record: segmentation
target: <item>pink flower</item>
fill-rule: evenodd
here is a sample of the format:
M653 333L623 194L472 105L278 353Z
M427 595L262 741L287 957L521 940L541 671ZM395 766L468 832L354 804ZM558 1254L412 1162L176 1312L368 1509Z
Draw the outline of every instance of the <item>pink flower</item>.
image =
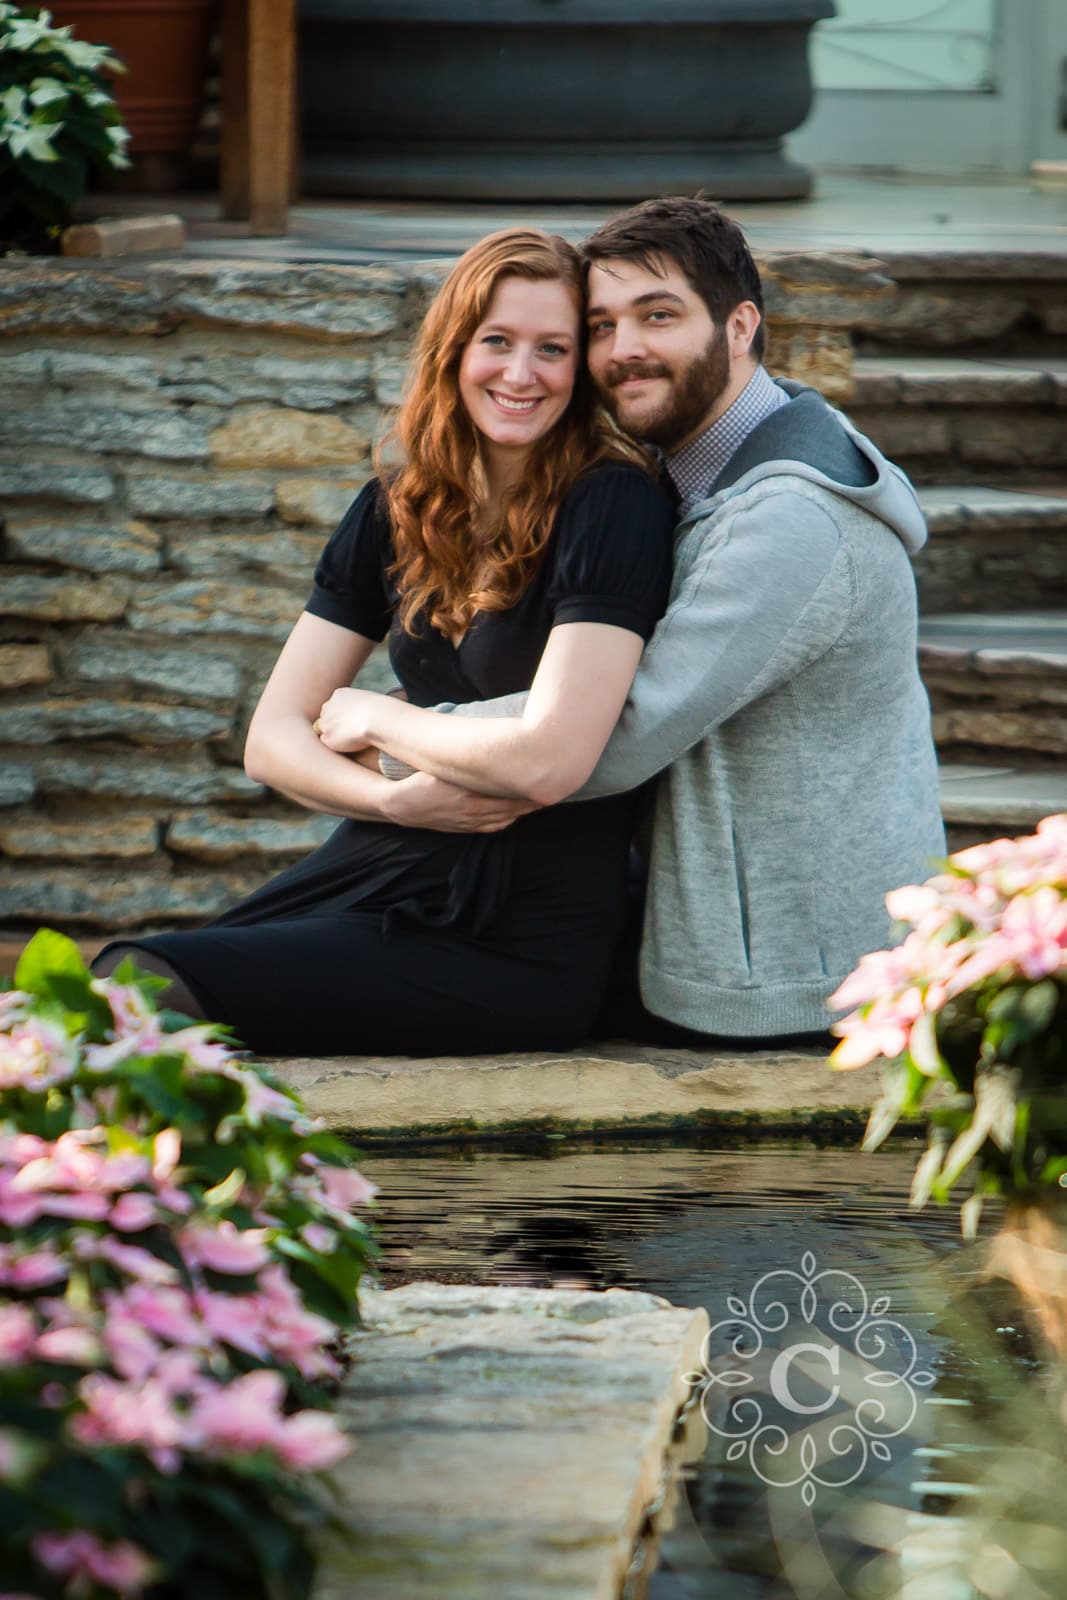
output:
M863 1018L855 1016L835 1022L831 1031L843 1040L829 1056L829 1063L834 1069L846 1070L861 1067L880 1056L893 1059L902 1054L908 1043L909 1031L897 1024L869 1026Z
M263 1307L258 1295L236 1295L201 1289L194 1293L194 1303L208 1333L214 1338L261 1360L271 1353L265 1336Z
M918 933L912 933L900 945L887 950L873 952L863 956L854 972L847 977L826 1003L835 1011L870 1002L887 993L912 984L925 970L930 960L930 953L926 943Z
M194 1406L191 1422L207 1446L229 1453L248 1453L271 1446L280 1422L286 1387L284 1379L277 1371L260 1370L241 1377L203 1397Z
M232 1061L218 1067L219 1074L240 1085L244 1092L244 1102L240 1120L246 1120L254 1126L259 1126L265 1117L273 1117L288 1123L298 1121L302 1110L294 1098L268 1085L254 1068L242 1068ZM239 1120L232 1116L223 1120L227 1124Z
M106 1235L97 1242L96 1247L91 1253L144 1284L160 1285L173 1283L178 1277L177 1269L149 1251L140 1247L126 1244Z
M134 1600L158 1577L159 1567L141 1548L126 1540L118 1540L106 1545L90 1532L81 1530L68 1533L48 1533L37 1535L30 1544L35 1558L46 1570L59 1577L68 1577L73 1581L67 1591L71 1593L86 1592L94 1583L112 1589L126 1600Z
M73 1326L48 1329L37 1338L34 1350L35 1355L44 1360L82 1366L94 1366L99 1363L102 1353L99 1340L89 1328Z
M177 1236L178 1247L189 1268L206 1267L218 1273L241 1275L256 1272L272 1259L265 1243L266 1231L253 1229L239 1231L231 1221L225 1220L213 1228L204 1225L185 1227Z
M12 1287L30 1290L65 1280L69 1275L69 1265L65 1260L46 1246L37 1251L26 1254L12 1261L7 1269L6 1280Z
M47 1209L40 1197L18 1192L14 1187L17 1173L7 1170L0 1170L0 1222L11 1228L21 1228L34 1221Z
M328 1204L338 1210L347 1211L353 1207L370 1202L378 1191L376 1186L368 1181L356 1169L325 1166L320 1169L319 1176Z
M222 1070L232 1057L232 1049L228 1044L213 1037L215 1030L214 1025L209 1023L187 1027L167 1036L167 1053L183 1055L194 1066L202 1070L215 1071Z
M34 998L28 993L14 989L0 991L0 1028L5 1028L13 1022L22 1020L26 1005Z
M45 1152L25 1163L14 1180L14 1187L21 1192L52 1189L104 1195L123 1190L147 1180L150 1168L146 1159L135 1153L107 1154L105 1129L73 1129L64 1134Z
M338 1236L332 1229L324 1224L312 1222L306 1225L302 1230L302 1236L311 1248L322 1254L332 1253L337 1246Z
M124 1315L139 1321L150 1333L173 1344L198 1347L203 1341L203 1333L189 1292L182 1287L164 1287L138 1282L129 1286L109 1303Z
M1067 901L1053 887L1041 887L1030 893L1016 896L1005 909L1001 927L1002 936L1010 943L1013 959L1025 976L1037 980L1067 968Z
M132 1233L142 1231L154 1223L156 1219L156 1207L152 1197L140 1192L128 1192L119 1196L111 1210L108 1220L111 1226L119 1231Z
M88 1045L85 1054L86 1063L90 1070L104 1072L122 1061L138 1055L156 1055L166 1048L167 1035L163 1032L161 1019L136 985L123 985L107 979L97 979L92 982L92 989L107 1000L113 1015L112 1042L105 1045Z
M110 1362L120 1376L136 1382L144 1379L156 1368L163 1347L148 1329L133 1315L127 1313L117 1299L111 1300L106 1313L103 1334L104 1343Z
M33 1092L40 1092L70 1078L76 1069L78 1056L78 1040L71 1040L63 1028L42 1018L30 1017L24 1021L15 1023L10 1032L0 1032L0 1091L23 1088Z
M335 1325L327 1319L307 1311L284 1269L276 1265L262 1271L258 1300L265 1320L266 1336L271 1350L277 1359L291 1363L307 1378L339 1375L337 1364L322 1347L335 1335Z
M156 1184L162 1184L169 1180L178 1164L181 1152L181 1137L179 1129L169 1128L159 1132L155 1137L153 1149L152 1177Z
M952 913L935 887L930 884L919 886L907 885L892 891L885 896L885 904L893 921L913 924L927 933L937 930L951 917Z
M274 1448L282 1463L295 1471L316 1471L325 1470L334 1465L351 1451L352 1442L343 1432L334 1418L327 1413L304 1410L284 1420L275 1433Z
M320 1470L333 1464L348 1452L349 1445L332 1417L324 1413L304 1411L287 1418L282 1411L286 1388L280 1373L257 1370L198 1400L191 1419L209 1453L246 1454L262 1449L273 1452L283 1464L294 1470Z
M71 1418L70 1431L81 1443L132 1445L141 1446L161 1472L177 1471L186 1439L185 1418L174 1408L172 1391L155 1375L135 1385L98 1373L87 1376L77 1386L86 1411Z
M20 1305L0 1306L0 1365L17 1365L28 1359L37 1335L36 1320L28 1307Z

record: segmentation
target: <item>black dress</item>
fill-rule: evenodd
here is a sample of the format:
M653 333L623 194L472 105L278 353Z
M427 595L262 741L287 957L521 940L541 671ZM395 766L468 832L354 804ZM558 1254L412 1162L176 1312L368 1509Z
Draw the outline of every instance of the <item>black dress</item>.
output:
M157 952L183 977L209 1017L230 1024L242 1041L260 1054L433 1054L569 1048L587 1033L597 1012L624 915L626 867L635 800L626 795L545 808L493 834L457 834L345 819L323 846L203 928L122 941ZM490 698L530 687L552 626L573 621L612 623L648 637L667 603L674 513L664 493L638 468L613 464L593 469L578 482L562 506L535 577L514 608L479 615L457 647L428 624L413 638L396 623L389 521L377 482L365 486L318 560L308 611L373 640L388 633L391 664L412 703L423 706Z

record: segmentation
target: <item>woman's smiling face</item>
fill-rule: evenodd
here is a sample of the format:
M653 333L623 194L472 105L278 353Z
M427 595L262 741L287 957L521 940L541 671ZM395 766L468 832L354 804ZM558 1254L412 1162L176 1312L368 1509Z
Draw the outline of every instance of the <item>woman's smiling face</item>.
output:
M485 448L492 452L526 452L555 425L570 403L580 358L580 315L571 292L562 281L504 277L497 285L484 316L463 353L458 374L460 396Z

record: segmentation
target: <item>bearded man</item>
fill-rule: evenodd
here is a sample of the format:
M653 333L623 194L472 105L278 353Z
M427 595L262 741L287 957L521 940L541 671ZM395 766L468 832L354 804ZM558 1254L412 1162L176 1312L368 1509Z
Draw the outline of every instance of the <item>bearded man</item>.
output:
M911 559L927 539L921 511L907 477L809 387L771 378L763 366L764 330L760 277L740 229L712 203L689 197L648 201L610 220L586 242L590 370L605 403L622 430L657 447L679 507L672 600L644 653L618 726L579 800L630 789L657 776L637 1000L636 929L620 961L600 1032L686 1043L725 1039L752 1045L826 1036L828 998L865 952L885 945L891 930L883 899L891 888L923 878L945 848L928 702L916 665L917 606ZM516 698L461 707L462 714L517 714Z

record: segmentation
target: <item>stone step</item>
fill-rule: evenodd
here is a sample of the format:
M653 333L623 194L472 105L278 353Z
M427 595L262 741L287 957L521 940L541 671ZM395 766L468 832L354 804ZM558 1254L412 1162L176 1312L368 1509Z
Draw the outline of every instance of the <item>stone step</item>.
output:
M925 617L920 624L920 662L939 667L971 669L989 675L1008 673L1067 673L1067 611L1046 610L1029 613L1002 612L979 615L936 614Z
M1045 530L1067 536L1067 487L1060 489L1048 486L1015 486L1010 489L971 484L919 486L918 495L932 536L966 533L987 533L1025 535L1037 530Z
M1067 407L1067 358L1000 355L979 357L902 355L856 356L854 366L854 405L925 407L937 406L982 407L988 406Z
M309 1110L365 1147L402 1140L463 1140L521 1134L583 1133L647 1129L756 1134L804 1134L817 1131L828 1137L851 1139L862 1129L878 1084L869 1072L834 1072L823 1053L792 1050L698 1050L662 1049L616 1041L585 1045L565 1054L532 1053L460 1058L359 1057L275 1060L268 1065L302 1094Z
M923 486L918 492L932 537L915 562L922 612L1027 610L1047 608L1050 603L1067 603L1067 489L1023 485L1009 490L982 485Z
M414 1282L394 1289L360 1288L361 1327L344 1341L351 1363L337 1401L356 1449L332 1472L354 1544L330 1546L315 1591L317 1600L601 1600L630 1591L628 1571L643 1554L647 1520L671 1494L680 1461L671 1447L676 1420L691 1391L687 1376L699 1370L709 1319L705 1309L677 1307L658 1296L629 1289L545 1289Z
M924 354L940 350L1038 349L1063 353L1067 342L1067 255L1055 248L1042 251L1010 248L899 251L875 247L880 266L897 287L893 296L859 308L853 327L854 336L865 350L905 349ZM1005 242L1013 234L1010 228L1004 231Z
M939 774L942 812L951 851L993 838L1032 833L1042 818L1054 813L1067 813L1067 771L1044 768L943 762Z
M999 752L1018 762L1021 752L1047 759L1067 756L1067 611L1037 611L1028 613L936 614L922 618L920 628L919 662L931 700L935 738L940 752Z
M943 481L947 472L960 479L995 474L1006 482L1028 473L1055 473L1067 465L1067 358L1012 356L989 357L861 355L855 359L853 395L845 407L857 425L919 481Z

